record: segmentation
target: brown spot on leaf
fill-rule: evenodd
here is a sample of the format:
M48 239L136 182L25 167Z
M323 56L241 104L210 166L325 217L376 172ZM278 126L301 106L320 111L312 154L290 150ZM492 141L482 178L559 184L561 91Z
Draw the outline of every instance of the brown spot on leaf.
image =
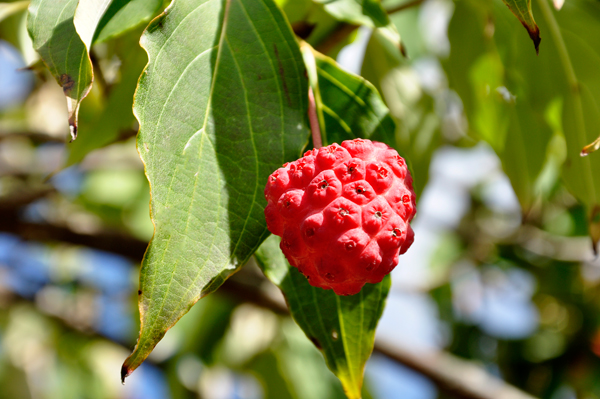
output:
M60 77L59 82L61 86L63 89L64 94L68 96L72 90L75 84L74 80L72 79L70 75L66 74L62 74Z

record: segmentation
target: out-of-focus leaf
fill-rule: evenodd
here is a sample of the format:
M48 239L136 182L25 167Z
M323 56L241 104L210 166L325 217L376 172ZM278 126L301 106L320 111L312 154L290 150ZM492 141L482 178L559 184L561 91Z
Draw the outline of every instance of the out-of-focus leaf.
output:
M546 151L552 132L544 117L548 105L556 96L556 89L544 83L548 77L542 66L556 62L551 42L548 51L537 57L530 50L529 46L519 38L519 33L512 28L512 17L504 12L502 4L495 7L475 1L456 3L456 9L449 28L449 36L452 47L450 57L444 63L450 82L450 87L457 91L462 99L469 122L470 133L488 142L499 156L524 211L528 211L539 194L536 190L536 182L544 166ZM491 36L490 15L496 15L493 42ZM462 46L462 40L471 37L472 46Z
M291 389L287 380L285 379L280 370L277 359L272 351L268 350L254 358L247 366L253 373L257 374L263 386L264 394L263 399L297 399L298 397Z
M164 334L198 300L216 289L247 260L268 234L264 217L263 186L269 174L284 162L298 157L307 140L306 118L308 89L298 46L283 14L271 0L176 0L166 13L152 22L142 37L142 44L149 56L149 63L140 80L136 94L135 113L140 123L138 147L151 187L151 214L155 227L155 234L143 260L140 281L141 330L136 348L123 366L122 374L124 378L141 364Z
M387 26L390 22L387 14L381 5L380 1L376 0L314 0L315 2L323 4L326 11L339 20L359 25L365 25L375 27L382 27Z
M281 340L273 350L278 362L279 369L298 399L311 399L315 398L342 399L346 397L340 382L328 369L321 353L292 319L286 319L281 322Z
M551 104L557 100L563 103L562 130L568 148L563 170L563 178L570 191L586 205L591 232L595 232L597 210L600 204L600 158L593 155L581 158L580 151L598 137L600 93L600 78L597 72L600 68L600 27L597 22L600 18L600 3L575 0L567 2L559 13L554 11L547 2L540 0L533 3L541 30L549 32L546 50L537 57L527 50L511 25L511 20L499 3L489 4L476 1L458 2L449 31L452 48L450 58L445 64L452 87L457 90L463 99L472 129L478 126L472 122L481 101L475 93L483 88L484 81L479 82L480 88L472 86L474 82L465 80L465 71L472 71L478 59L485 54L493 57L500 56L503 72L500 80L488 81L490 95L497 96L497 92L514 94L514 104L501 104L505 111L496 108L497 121L509 120L507 134L499 130L488 135L500 158L523 207L527 210L537 195L534 184L543 168L545 151L553 132L543 116ZM499 129L503 125L490 121L488 127ZM471 37L470 46L462 46L466 36ZM491 15L494 21L492 38L489 24ZM592 237L596 242L600 237L599 232ZM506 141L499 137L506 134ZM502 86L493 87L501 81Z
M25 10L29 4L29 0L20 1L9 3L0 3L0 22L12 15L21 11Z
M600 148L600 135L596 140L583 148L580 154L582 156L586 156L596 151Z
M536 52L539 52L539 45L541 40L540 36L540 32L538 27L533 17L531 6L531 0L503 0L508 7L511 11L519 20L526 29L535 46Z
M310 46L305 44L302 48L303 54L311 85L315 94L318 115L320 120L321 130L324 145L360 137L385 142L393 146L395 126L388 110L374 86L363 78L345 71L332 59L313 50Z
M181 353L193 353L197 355L205 365L211 365L215 360L216 352L218 345L225 336L225 332L229 329L232 313L238 304L230 298L217 294L206 298L191 309L180 321L175 328L181 332L180 336L182 341L181 348Z
M92 64L88 56L86 48L76 31L73 20L78 0L33 0L29 6L28 15L28 30L33 42L34 47L62 88L67 100L71 136L73 140L77 137L77 116L81 102L90 91L93 80Z
M294 27L294 23L305 19L310 10L313 6L313 2L310 0L275 0L275 1L285 14L289 21Z
M88 49L89 50L92 43L101 42L121 34L137 26L143 22L149 21L162 5L162 0L80 0L74 18L74 23L78 33Z
M356 25L363 25L375 28L379 33L387 38L395 47L398 54L401 52L401 44L400 37L396 28L389 18L386 12L383 8L379 0L314 0L315 2L323 4L324 10L337 20Z
M373 349L376 325L382 313L389 289L391 280L388 275L380 284L366 284L358 294L351 296L338 296L330 290L312 287L301 273L287 262L279 247L279 238L271 235L256 252L257 260L265 275L282 290L286 298L292 316L313 343L322 351L328 366L341 382L349 399L360 399L363 380L364 367Z
M563 62L570 61L576 82L571 76L567 84L561 86L565 100L563 112L563 129L567 145L567 156L563 171L564 181L571 192L586 205L590 232L596 244L600 239L600 159L596 152L584 158L580 156L581 150L587 145L595 140L600 132L600 77L597 72L600 67L600 28L598 24L600 17L600 3L573 0L566 3L559 13L548 7L542 7L544 18L552 22L552 17L556 18L564 44L564 51L560 43L560 39L553 30L552 40L557 43ZM555 65L557 72L568 77L568 63Z
M375 30L368 42L362 67L361 74L379 90L388 107L396 125L395 138L391 143L406 160L414 179L414 189L418 197L426 185L429 174L429 165L433 153L441 144L439 124L439 119L435 113L433 99L423 92L417 76L410 67L404 66L404 62L397 49L379 30Z

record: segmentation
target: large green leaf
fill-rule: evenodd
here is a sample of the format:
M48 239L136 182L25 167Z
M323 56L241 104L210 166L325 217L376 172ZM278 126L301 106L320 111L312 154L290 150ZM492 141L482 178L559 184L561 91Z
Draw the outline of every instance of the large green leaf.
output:
M293 34L282 13L271 0L175 0L168 11L150 24L141 42L149 57L149 63L139 81L134 111L140 123L138 147L151 187L151 216L156 230L142 263L140 290L141 331L136 348L123 366L122 375L127 376L142 362L165 333L200 298L215 290L248 259L268 234L264 217L263 187L269 174L286 161L297 158L307 141L306 117L308 88L301 56Z
M282 290L286 298L292 316L309 338L322 352L328 366L341 382L349 399L360 399L363 380L364 367L373 349L376 325L383 311L391 280L388 275L380 284L366 284L358 294L351 296L338 296L333 291L312 287L301 273L287 262L279 247L279 238L271 235L256 252L257 260L265 275Z
M531 0L503 0L504 2L511 11L519 20L526 29L535 46L536 52L539 52L539 45L541 40L540 36L540 32L538 27L533 17L531 6Z
M69 123L72 140L77 137L77 116L81 102L91 89L93 78L92 65L83 42L77 34L73 20L78 0L32 0L28 12L28 30L33 42L33 46L62 88L67 100L67 104L69 115Z
M311 85L315 93L316 105L321 127L321 132L324 145L360 137L385 142L393 146L394 140L395 125L389 114L389 111L374 86L363 78L345 71L332 59L315 51L309 45L303 44L302 50Z

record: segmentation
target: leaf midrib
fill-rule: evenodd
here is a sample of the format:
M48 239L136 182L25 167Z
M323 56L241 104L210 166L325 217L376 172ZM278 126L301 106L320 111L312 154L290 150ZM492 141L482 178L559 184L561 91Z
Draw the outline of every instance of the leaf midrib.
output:
M205 138L212 143L206 135L205 131L211 106L216 79L216 75L219 67L225 33L227 26L229 7L232 0L226 0L224 16L220 34L216 60L215 61L215 68L213 72L210 91L209 93L203 126L201 130L202 134L201 139L202 149ZM210 0L198 6L191 12L186 15L161 47L154 63L157 64L160 55L165 47L167 42L172 38L177 30L190 15L194 13L203 6L210 3ZM165 295L163 297L158 315L162 314L166 302L170 291L177 266L180 263L176 262L172 271ZM160 264L164 263L164 260L173 235L169 235L162 256ZM182 295L180 301L177 306L181 304L195 284L189 285L184 295ZM199 274L204 268L209 259L208 255L194 278L194 283L197 279ZM153 274L152 291L154 290L157 278L156 278L159 268L156 267ZM172 188L173 182L176 175L175 171L172 175L169 185L169 193L173 191ZM217 234L212 234L212 240L209 248L213 247ZM217 231L221 219L217 216L215 231ZM189 215L186 221L186 231L189 224ZM156 325L158 318L155 318L152 326ZM155 139L153 145L155 145L158 135L154 135ZM217 190L220 198L221 190ZM190 207L193 202L193 197L190 203ZM167 196L166 201L168 203L169 196ZM220 175L218 177L220 184Z

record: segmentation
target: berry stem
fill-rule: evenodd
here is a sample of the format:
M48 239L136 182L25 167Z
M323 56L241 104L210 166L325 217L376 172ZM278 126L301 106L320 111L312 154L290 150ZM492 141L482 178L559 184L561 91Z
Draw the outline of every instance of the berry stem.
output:
M314 148L318 149L322 147L322 143L321 134L317 115L316 104L312 88L309 87L309 91L308 95L309 101L308 113L312 135L313 143Z

